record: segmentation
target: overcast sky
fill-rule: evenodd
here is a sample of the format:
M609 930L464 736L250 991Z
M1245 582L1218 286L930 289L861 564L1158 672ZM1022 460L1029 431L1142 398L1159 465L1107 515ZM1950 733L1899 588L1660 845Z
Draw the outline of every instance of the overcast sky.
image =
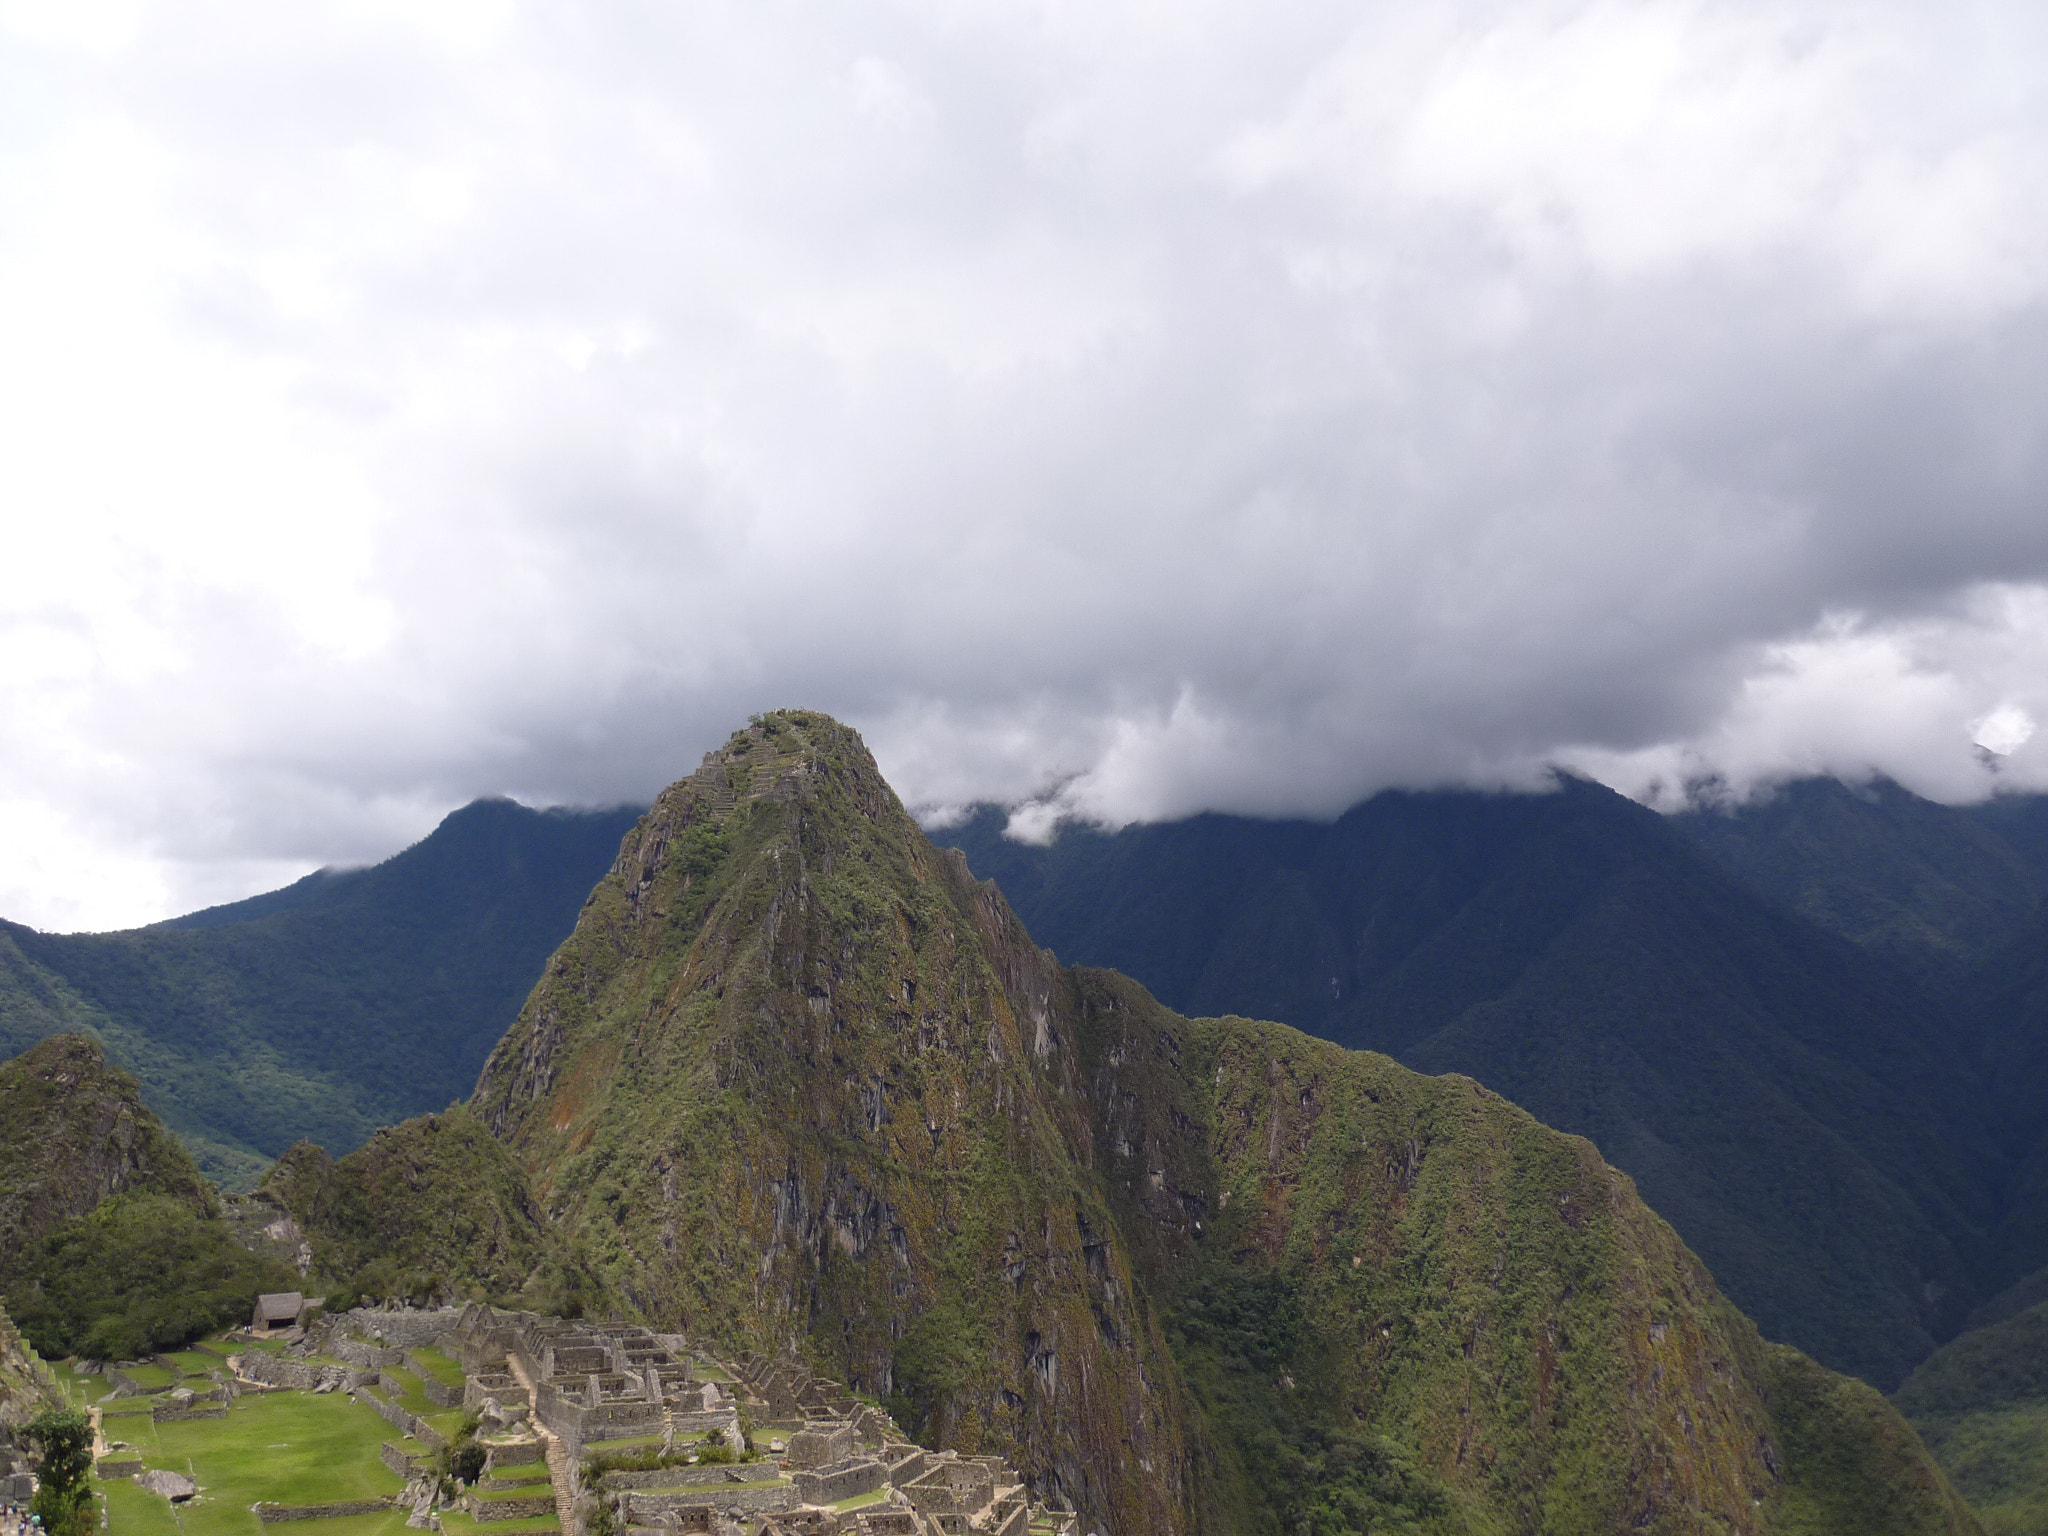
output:
M480 793L584 804L647 798L757 709L806 704L858 724L910 804L1020 803L1020 831L1071 813L1116 823L1200 810L1328 814L1387 784L1523 783L1564 762L1660 804L1818 771L1889 775L1950 801L2047 780L2048 484L2048 14L2036 3L1215 3L1211 0L581 4L0 4L0 915L50 929L120 927L275 886L319 864L383 858Z

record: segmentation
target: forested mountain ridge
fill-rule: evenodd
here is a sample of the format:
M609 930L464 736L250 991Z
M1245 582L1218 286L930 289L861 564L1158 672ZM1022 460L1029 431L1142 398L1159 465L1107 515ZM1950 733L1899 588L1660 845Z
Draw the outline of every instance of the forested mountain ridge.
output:
M182 1146L145 1107L134 1079L108 1067L97 1044L79 1036L58 1036L0 1064L0 1266L39 1243L58 1223L90 1212L110 1195L158 1195L171 1197L202 1213L217 1212L218 1201Z
M1000 883L1032 930L1067 960L1115 966L1185 1011L1273 1016L1346 1045L1379 1049L1425 1071L1464 1071L1557 1126L1591 1137L1698 1250L1735 1299L1771 1334L1889 1388L1982 1302L2011 1154L1982 1118L1975 1075L1955 1051L1957 1023L1900 962L1854 945L1741 882L1669 820L1589 782L1563 779L1552 794L1386 793L1327 825L1211 816L1108 833L1068 826L1045 848L1006 840L998 811L934 833Z
M319 872L279 892L147 928L112 934L49 935L0 921L0 1053L11 1054L59 1031L92 1034L141 1082L149 1102L226 1188L248 1188L295 1141L308 1137L344 1154L380 1127L460 1098L512 1017L638 811L535 811L503 800L477 802L452 814L424 841L371 869Z
M480 1077L472 1110L510 1143L549 1215L636 1310L700 1332L796 1342L945 1444L996 1447L1112 1529L1649 1529L1667 1531L1969 1531L1976 1527L1904 1424L1876 1394L1762 1342L1673 1233L1591 1149L1461 1078L1430 1079L1277 1025L1178 1018L1124 977L1066 969L1034 944L1001 895L919 834L852 733L819 715L768 715L656 800Z
M283 1288L296 1277L273 1257L254 1253L238 1243L222 1213L222 1202L178 1142L146 1107L134 1079L107 1064L96 1040L61 1034L0 1065L0 1305L47 1358L85 1352L96 1358L132 1358L181 1343L195 1334L245 1317L259 1290Z

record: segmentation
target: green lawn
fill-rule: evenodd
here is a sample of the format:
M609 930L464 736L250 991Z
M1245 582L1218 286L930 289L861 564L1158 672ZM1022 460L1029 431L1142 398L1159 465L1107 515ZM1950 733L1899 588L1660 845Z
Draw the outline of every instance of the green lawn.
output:
M836 1502L832 1507L841 1514L866 1508L883 1502L887 1498L888 1488L884 1488Z
M181 1536L177 1519L168 1500L139 1488L131 1480L115 1479L94 1485L103 1498L107 1517L107 1536Z
M320 1519L315 1522L299 1522L310 1535L315 1532L319 1536L407 1536L407 1521L410 1511L402 1506L383 1513Z
M195 1350L186 1350L173 1353L163 1357L176 1362L185 1376L206 1376L210 1371L224 1368L224 1361L218 1356Z
M460 1388L465 1384L466 1378L458 1363L435 1348L429 1347L411 1351L412 1356L420 1361L435 1378L446 1385Z
M466 1514L456 1510L443 1510L438 1516L445 1536L494 1536L499 1533L559 1532L559 1520L551 1514L506 1521L477 1522ZM326 1536L324 1522L320 1536Z
M176 1379L168 1369L151 1363L142 1363L119 1368L122 1374L145 1390L173 1385Z
M552 1497L552 1487L545 1484L534 1484L511 1489L492 1489L477 1487L472 1490L476 1497L484 1502L493 1503L539 1497L545 1494Z
M717 1367L699 1362L692 1362L691 1375L692 1380L714 1382L723 1384L732 1382L732 1377Z
M543 1461L529 1464L521 1464L494 1468L487 1474L490 1479L509 1481L534 1482L547 1482L550 1477L550 1470L547 1464Z
M225 1420L177 1421L154 1426L153 1447L133 1436L150 1468L165 1468L194 1476L201 1485L201 1498L177 1511L183 1536L260 1536L261 1526L249 1506L260 1499L288 1504L312 1504L397 1494L403 1483L378 1458L379 1444L400 1441L399 1433L367 1407L339 1394L284 1392L239 1398ZM358 1536L383 1536L386 1516L368 1516L378 1529ZM321 1522L321 1536L336 1536L332 1522Z
M93 1403L108 1395L112 1389L101 1377L80 1372L62 1361L51 1363L53 1374L69 1400L76 1402Z

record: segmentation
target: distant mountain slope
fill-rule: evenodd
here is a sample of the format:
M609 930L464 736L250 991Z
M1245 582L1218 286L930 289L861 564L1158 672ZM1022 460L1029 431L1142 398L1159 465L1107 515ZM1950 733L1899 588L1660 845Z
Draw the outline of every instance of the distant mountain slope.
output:
M1985 959L2024 925L2048 891L2048 874L2032 853L2033 797L2008 798L1983 807L1948 807L1922 798L1885 779L1854 787L1819 777L1786 784L1738 808L1687 812L1670 820L1731 873L1786 908L1864 947L1950 982Z
M1185 1012L1274 1016L1342 1044L1385 1051L1424 1070L1466 1072L1556 1125L1591 1137L1709 1262L1732 1296L1771 1333L1882 1386L1892 1386L1975 1306L2006 1162L1978 1116L1973 1063L1957 1055L1954 1025L1903 970L1776 906L1722 870L1664 819L1593 784L1565 780L1554 794L1386 793L1326 825L1207 816L1109 834L1070 827L1043 849L1004 840L996 812L937 833L1000 884L1032 931L1068 960L1118 967Z
M1034 944L999 892L920 836L852 731L794 710L766 716L657 799L485 1068L472 1106L534 1174L536 1195L625 1298L657 1324L773 1350L797 1344L946 1446L1000 1450L1097 1528L1122 1533L1641 1531L1865 1536L1978 1529L1909 1429L1877 1394L1759 1338L1685 1246L1594 1151L1464 1078L1430 1078L1275 1024L1178 1018L1125 976L1064 967Z
M502 800L477 802L450 815L427 839L373 869L311 875L286 890L145 929L98 935L48 935L0 922L0 1052L13 1052L59 1030L90 1030L141 1080L150 1103L197 1153L206 1171L228 1187L250 1187L270 1160L303 1137L346 1153L378 1128L461 1097L615 851L637 811L536 811Z
M1959 1336L1922 1363L1895 1396L1896 1405L1910 1418L1958 1488L1979 1512L1993 1536L2035 1536L2048 1531L2048 1301L1999 1322Z

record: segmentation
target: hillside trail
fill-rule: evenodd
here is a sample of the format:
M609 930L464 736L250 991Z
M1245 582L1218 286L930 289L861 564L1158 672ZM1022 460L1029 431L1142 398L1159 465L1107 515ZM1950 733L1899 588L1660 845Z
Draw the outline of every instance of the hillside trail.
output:
M557 1509L557 1514L564 1536L573 1536L578 1528L574 1521L574 1492L569 1458L558 1437L539 1422L537 1414L538 1394L536 1385L515 1355L507 1352L507 1364L511 1374L528 1393L528 1425L542 1441Z

